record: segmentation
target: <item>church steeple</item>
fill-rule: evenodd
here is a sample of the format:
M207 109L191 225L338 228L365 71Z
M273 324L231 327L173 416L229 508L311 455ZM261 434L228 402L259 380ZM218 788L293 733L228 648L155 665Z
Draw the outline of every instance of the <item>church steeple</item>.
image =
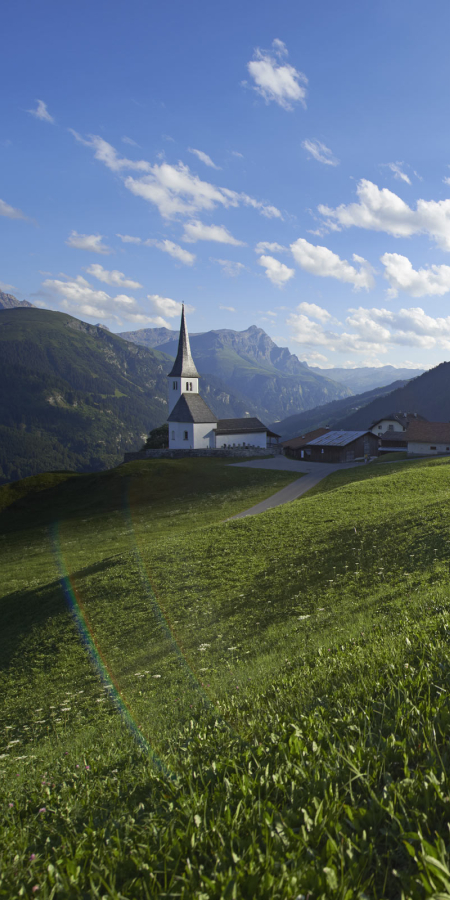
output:
M199 375L192 357L191 352L188 332L186 326L184 304L182 304L182 311L180 331L177 355L172 369L167 377L194 378L198 379Z

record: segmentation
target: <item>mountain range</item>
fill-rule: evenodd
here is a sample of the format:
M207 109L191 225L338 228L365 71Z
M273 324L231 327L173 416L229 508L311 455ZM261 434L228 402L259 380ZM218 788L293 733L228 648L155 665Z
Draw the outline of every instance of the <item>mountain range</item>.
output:
M200 389L203 394L204 379L216 378L232 391L247 399L249 405L246 411L250 412L250 405L256 415L265 423L351 395L352 391L345 386L312 370L286 348L280 348L260 327L253 326L241 332L226 329L190 334L192 354L201 377ZM176 356L178 341L178 332L157 328L120 333L124 339L163 352L172 357Z
M358 394L389 385L396 381L407 381L420 375L425 371L424 369L398 368L391 365L376 367L335 368L327 369L323 369L316 367L312 367L314 371L320 374L333 379L347 386L354 394Z
M0 290L0 309L21 308L34 308L33 304L26 300L20 301L13 295Z

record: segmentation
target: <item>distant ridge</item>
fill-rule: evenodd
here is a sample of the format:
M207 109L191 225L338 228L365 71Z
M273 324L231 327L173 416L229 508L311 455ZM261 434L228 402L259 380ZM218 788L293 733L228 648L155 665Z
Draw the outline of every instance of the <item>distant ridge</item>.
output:
M21 301L17 299L14 295L4 292L0 290L0 309L21 308L35 308L33 304L26 300Z

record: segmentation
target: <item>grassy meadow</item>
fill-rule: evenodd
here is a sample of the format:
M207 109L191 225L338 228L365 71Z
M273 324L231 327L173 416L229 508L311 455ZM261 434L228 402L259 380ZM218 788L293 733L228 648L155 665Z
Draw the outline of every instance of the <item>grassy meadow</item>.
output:
M0 487L0 528L2 629L0 635L0 782L1 788L0 897L81 898L275 898L279 899L450 898L450 657L450 465L447 459L362 466L329 476L300 500L253 518L230 519L298 477L289 473L234 468L225 460L144 461L95 475L47 474Z

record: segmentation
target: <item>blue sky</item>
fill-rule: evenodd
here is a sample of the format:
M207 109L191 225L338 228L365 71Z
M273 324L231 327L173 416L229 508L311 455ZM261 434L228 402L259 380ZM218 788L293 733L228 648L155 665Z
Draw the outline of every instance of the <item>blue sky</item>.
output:
M448 113L450 7L447 0L435 0L431 12L421 0L379 0L375 3L289 0L277 5L265 0L152 4L143 0L80 0L76 3L16 1L2 9L3 45L0 61L0 287L43 306L121 331L163 325L178 328L181 301L188 305L190 331L226 327L241 330L255 323L312 365L434 365L450 357L450 127Z

